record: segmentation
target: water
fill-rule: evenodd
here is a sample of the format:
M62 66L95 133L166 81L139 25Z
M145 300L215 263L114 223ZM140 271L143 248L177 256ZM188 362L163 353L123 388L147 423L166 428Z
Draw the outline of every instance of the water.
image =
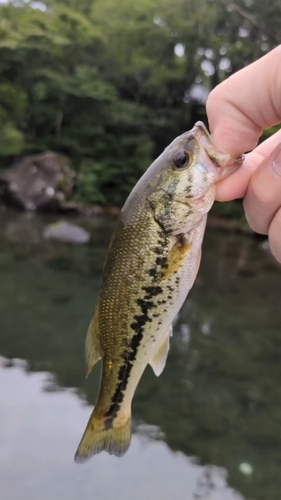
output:
M121 459L102 453L83 466L74 464L73 456L95 401L99 379L99 367L95 368L88 380L84 378L83 350L85 333L97 295L106 248L114 225L114 220L79 221L92 233L92 245L79 247L42 241L43 225L53 219L5 212L0 215L0 479L1 500L72 500L76 499L119 500L167 499L180 500L276 500L280 498L281 484L281 362L281 268L262 250L257 240L208 229L204 244L202 265L195 285L175 323L174 334L166 368L160 378L156 378L148 366L136 393L133 406L133 439L129 452Z

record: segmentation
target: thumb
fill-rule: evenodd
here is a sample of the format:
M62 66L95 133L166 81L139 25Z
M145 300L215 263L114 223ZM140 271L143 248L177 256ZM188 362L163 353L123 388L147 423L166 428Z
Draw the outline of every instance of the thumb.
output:
M216 143L223 149L235 157L245 152L253 149L256 145L263 129L275 125L281 121L281 45L257 61L237 72L215 88L209 95L206 105L210 129Z

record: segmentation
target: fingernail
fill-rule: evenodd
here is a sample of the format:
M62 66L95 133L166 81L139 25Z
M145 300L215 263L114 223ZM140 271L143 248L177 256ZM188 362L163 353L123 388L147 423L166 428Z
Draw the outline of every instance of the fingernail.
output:
M273 157L272 166L274 171L280 176L281 176L281 144L279 144L275 149L273 152Z

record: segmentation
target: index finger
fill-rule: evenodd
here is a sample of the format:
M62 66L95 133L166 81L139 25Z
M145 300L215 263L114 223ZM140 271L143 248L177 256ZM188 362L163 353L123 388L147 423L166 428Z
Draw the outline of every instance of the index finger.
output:
M210 130L215 141L221 148L236 158L244 152L252 150L256 145L263 129L271 127L281 121L281 45L260 59L239 71L220 84L210 93L206 105Z

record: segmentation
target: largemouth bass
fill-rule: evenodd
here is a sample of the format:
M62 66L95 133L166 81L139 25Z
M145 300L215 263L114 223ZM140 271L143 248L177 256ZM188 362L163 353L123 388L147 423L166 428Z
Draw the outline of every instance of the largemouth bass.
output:
M217 149L203 123L197 122L192 130L176 138L152 164L135 186L122 209L110 244L97 303L86 337L86 352L87 374L91 372L94 365L102 358L102 374L98 399L75 456L75 462L83 462L103 450L120 457L128 450L131 438L131 404L134 393L147 364L151 365L156 375L160 375L165 366L172 329L172 323L194 282L200 263L202 241L205 229L207 214L213 204L215 196L215 183L235 170L243 159L234 160Z

